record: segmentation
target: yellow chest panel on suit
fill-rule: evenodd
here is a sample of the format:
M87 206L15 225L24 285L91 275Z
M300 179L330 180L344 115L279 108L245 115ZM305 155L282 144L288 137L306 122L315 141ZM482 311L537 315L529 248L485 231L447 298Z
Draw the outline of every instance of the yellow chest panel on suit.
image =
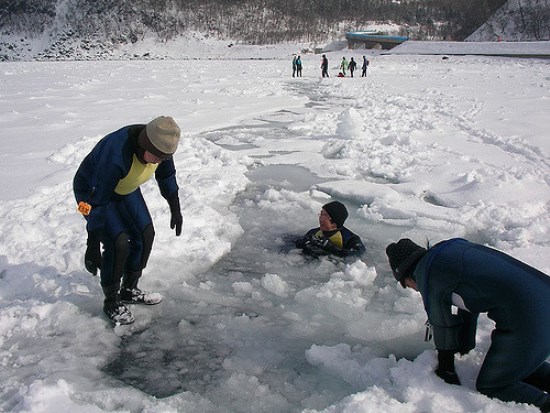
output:
M330 237L329 238L332 244L333 244L338 247L338 248L343 249L343 239L342 235L340 231L338 231ZM320 230L315 233L316 238L323 238L323 234L322 230Z
M128 195L134 191L142 184L151 178L159 165L150 163L142 164L134 153L131 167L127 175L119 181L115 189L115 193L122 195Z

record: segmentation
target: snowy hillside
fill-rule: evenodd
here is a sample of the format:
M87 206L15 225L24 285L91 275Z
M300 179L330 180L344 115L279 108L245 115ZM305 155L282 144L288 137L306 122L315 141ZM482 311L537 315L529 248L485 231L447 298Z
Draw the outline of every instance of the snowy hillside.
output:
M550 40L550 0L509 0L506 4L501 7L491 18L470 36L465 40L474 42L487 41L531 41Z
M226 44L276 44L291 43L306 44L313 49L344 38L346 32L350 31L381 28L385 34L407 35L416 40L463 39L483 23L504 0L488 0L474 7L462 2L449 2L445 0L394 1L390 0L371 1L367 0L344 1L258 0L222 1L214 0L193 1L181 0L122 0L114 2L105 0L49 0L41 2L23 0L0 3L0 61L35 60L81 60L153 58L184 58L186 53L176 49L188 43L222 41Z

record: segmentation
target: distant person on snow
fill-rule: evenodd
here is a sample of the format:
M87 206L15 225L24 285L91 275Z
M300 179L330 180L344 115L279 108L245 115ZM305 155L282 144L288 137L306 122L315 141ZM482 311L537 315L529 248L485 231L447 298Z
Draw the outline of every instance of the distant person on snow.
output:
M362 74L362 77L366 77L367 75L367 69L369 65L369 60L365 57L367 56L363 56Z
M294 77L296 76L297 64L297 57L295 54L292 61L292 68L293 72L292 73L292 77Z
M298 77L302 77L302 63L301 58L299 55L296 60L296 73Z
M350 70L350 76L353 77L353 74L356 68L357 64L352 56L348 65L348 69Z
M319 215L319 227L314 228L309 230L303 237L296 241L296 246L301 249L307 254L316 256L332 254L343 257L356 255L359 256L365 252L365 248L359 236L358 236L345 227L344 223L348 216L348 212L345 206L336 200L323 206Z
M170 227L175 230L177 236L181 235L182 221L174 161L172 156L176 151L180 137L180 129L172 118L161 116L150 121L147 125L139 124L126 126L102 138L82 162L75 175L73 185L78 208L87 221L87 248L85 254L85 268L95 276L100 269L101 286L105 295L103 312L116 324L131 324L134 320L132 313L123 303L155 305L164 298L158 293L148 293L138 289L138 282L147 263L152 247L155 233L151 217L139 187L154 175L159 185L161 194L168 202L171 214ZM103 255L99 248L103 243Z
M321 68L322 70L322 77L329 77L328 70L328 64L329 66L328 58L323 53L322 58Z
M394 276L404 288L409 287L421 294L438 353L438 365L435 373L448 383L460 385L460 380L455 371L454 360L455 353L465 354L474 348L478 315L484 312L496 324L491 336L491 343L476 381L476 388L483 394L508 402L535 404L543 412L550 412L550 365L546 360L550 354L550 277L534 268L499 251L461 239L456 238L440 242L427 250L408 239L402 239L387 246L386 251Z
M346 68L348 67L348 63L345 57L343 57L340 66L341 72L345 77L346 73Z

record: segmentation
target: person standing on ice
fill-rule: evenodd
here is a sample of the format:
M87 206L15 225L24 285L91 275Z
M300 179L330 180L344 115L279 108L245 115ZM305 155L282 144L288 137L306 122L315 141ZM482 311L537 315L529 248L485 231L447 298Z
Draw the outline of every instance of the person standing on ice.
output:
M355 61L353 57L351 57L348 66L349 71L350 69L350 76L353 77L353 74L356 68L357 63Z
M323 53L322 58L321 68L322 70L322 77L329 77L328 70L328 64L329 66L328 58Z
M344 226L344 223L348 216L348 212L345 206L336 200L323 206L319 215L319 227L311 229L301 238L295 242L296 246L301 249L307 254L316 256L332 254L343 257L348 256L359 256L365 252L365 248L359 236L358 236Z
M346 68L348 67L348 63L345 57L345 55L342 59L340 66L341 72L345 77L346 74Z
M292 77L294 77L296 76L297 66L297 56L295 55L293 56L292 65Z
M362 74L362 77L366 77L367 75L367 69L369 65L369 60L365 57L367 56L363 56Z
M296 73L297 77L302 77L302 64L301 57L299 56L297 56L296 63Z
M394 277L404 288L409 287L421 294L438 353L438 365L435 373L448 383L460 385L460 381L456 373L454 363L455 353L465 354L474 349L478 315L484 312L496 324L491 336L491 344L483 362L476 383L476 388L485 395L508 402L526 403L538 406L542 412L550 412L550 365L546 360L550 354L550 277L502 252L458 238L440 242L427 250L408 239L402 239L387 246L386 251Z
M84 159L74 177L73 186L78 208L87 221L87 248L85 254L85 268L95 276L100 271L101 285L105 297L103 311L116 324L131 324L135 319L124 303L155 305L164 298L159 294L144 292L138 288L138 282L147 263L152 247L155 233L151 217L139 187L154 175L158 183L161 194L168 202L171 214L170 227L175 230L177 237L181 234L183 218L181 213L173 157L180 139L180 129L172 117L159 116L146 124L138 124L126 126L105 136ZM103 255L99 248L103 243Z

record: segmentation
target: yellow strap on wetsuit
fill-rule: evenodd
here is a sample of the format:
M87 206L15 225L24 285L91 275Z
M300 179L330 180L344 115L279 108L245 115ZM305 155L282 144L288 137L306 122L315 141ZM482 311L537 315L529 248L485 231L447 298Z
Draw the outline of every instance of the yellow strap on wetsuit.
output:
M132 164L130 170L126 176L119 181L115 189L115 193L122 195L128 195L134 191L142 184L151 178L159 164L146 163L148 164L142 164L134 153Z
M332 242L331 243L338 247L338 248L343 249L343 238L340 230L335 233L328 239ZM320 238L324 237L322 229L320 230L315 233L315 237Z

